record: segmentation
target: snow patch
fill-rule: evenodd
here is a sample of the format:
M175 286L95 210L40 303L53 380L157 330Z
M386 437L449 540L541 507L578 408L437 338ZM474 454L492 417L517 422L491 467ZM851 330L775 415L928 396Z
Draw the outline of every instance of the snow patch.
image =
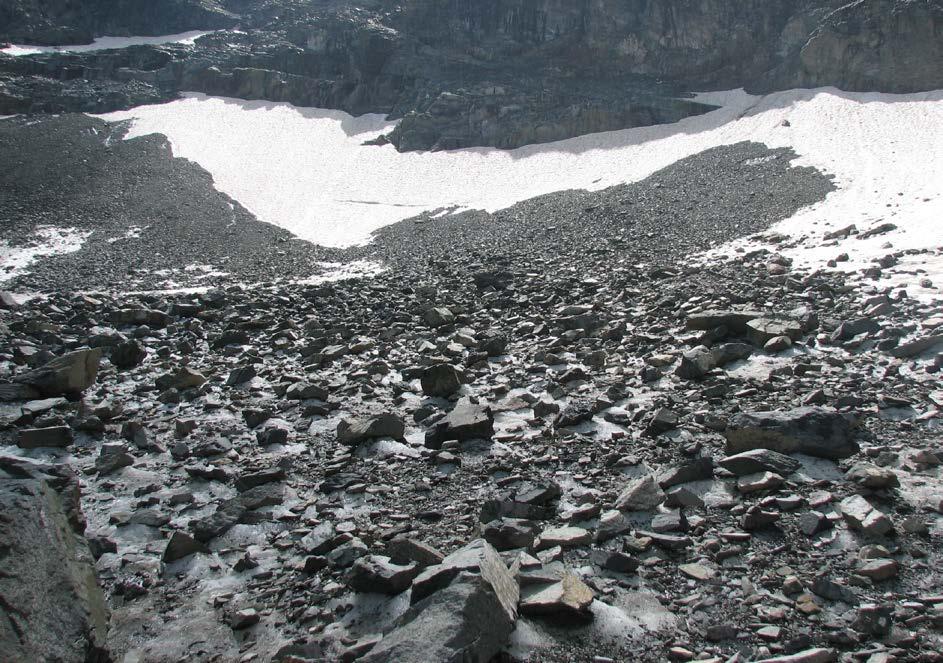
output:
M190 94L178 101L103 115L106 120L134 120L128 138L154 133L167 134L176 155L196 161L211 173L218 188L240 202L261 220L278 225L303 238L323 245L341 247L366 243L374 230L425 211L443 216L444 210L477 209L495 211L531 197L565 189L597 190L621 183L638 181L675 162L710 148L748 140L797 151L796 165L812 166L835 176L838 189L822 202L779 224L774 230L805 241L785 252L803 265L820 266L840 252L850 253L846 269L857 269L886 252L885 241L897 249L943 246L943 193L937 176L943 169L943 91L906 95L843 92L831 87L754 96L739 90L699 94L698 101L719 106L717 110L673 124L594 134L548 144L527 146L510 151L480 148L441 152L399 153L391 146L366 146L362 143L387 132L396 124L377 114L355 118L342 112L299 108L283 103L238 100ZM862 231L883 222L894 222L900 230L866 240L849 239L837 246L822 246L822 234L853 223ZM943 284L943 259L918 255L912 262L932 280Z
M73 53L125 48L140 45L155 45L170 44L193 45L196 39L214 31L189 31L182 33L159 36L143 36L121 37L104 36L97 38L90 44L79 45L47 46L24 45L14 44L0 50L0 53L16 57L49 53Z
M0 240L0 283L7 282L28 273L27 268L35 262L38 258L75 252L79 250L92 232L81 231L75 228L58 228L50 226L40 226L35 229L35 239L28 245L11 245L6 241Z

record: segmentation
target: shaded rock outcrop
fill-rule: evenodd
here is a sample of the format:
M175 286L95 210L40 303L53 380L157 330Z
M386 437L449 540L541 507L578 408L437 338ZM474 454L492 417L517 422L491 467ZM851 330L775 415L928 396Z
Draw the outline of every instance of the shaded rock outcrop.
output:
M84 41L101 34L159 34L197 28L228 28L238 23L242 31L205 35L194 47L154 46L78 54L61 53L23 58L0 57L0 113L88 111L101 112L175 98L180 90L345 110L354 114L381 112L403 121L384 139L402 150L450 149L481 145L510 148L588 133L671 122L711 109L687 97L690 91L744 87L754 92L812 86L832 86L855 91L911 92L943 88L943 4L938 0L742 0L591 1L515 0L384 3L366 1L355 8L339 0L318 3L164 0L135 15L122 0L100 0L80 17L63 2L29 13L26 0L0 0L0 25L11 25L0 39L52 43Z
M0 510L3 514L3 525L0 529L0 558L4 567L0 579L0 648L6 661L55 661L83 663L105 663L112 660L105 646L108 620L107 608L95 575L94 564L87 541L82 535L84 527L78 507L76 480L60 468L31 463L18 459L0 458Z

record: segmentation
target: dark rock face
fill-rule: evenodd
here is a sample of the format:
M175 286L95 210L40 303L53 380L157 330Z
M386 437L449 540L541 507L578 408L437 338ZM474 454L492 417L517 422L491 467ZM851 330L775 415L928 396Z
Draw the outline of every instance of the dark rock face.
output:
M846 3L839 0L725 0L605 1L516 0L423 2L412 0L391 7L369 1L354 9L344 2L330 1L297 6L280 0L261 4L232 0L217 3L177 0L147 3L147 11L132 11L130 1L100 0L80 15L65 0L35 8L26 0L0 0L1 40L61 43L84 41L101 34L167 34L187 29L232 27L237 20L245 33L221 33L203 37L193 49L176 46L138 47L116 51L9 58L0 56L0 113L102 111L173 99L180 90L346 110L352 113L381 112L403 120L386 139L402 150L449 149L480 145L510 148L588 133L670 122L711 109L685 98L686 91L743 87L755 91L830 85L849 90L907 92L942 88L943 8L939 1L872 0Z
M7 0L0 4L0 40L31 43L54 44L89 43L94 37L104 35L151 35L172 34L189 30L231 27L237 23L237 17L221 8L217 2L204 0L151 0L143 3L132 0L95 0L80 2L72 0Z
M111 660L105 646L108 623L107 607L95 576L94 563L87 542L81 535L84 525L76 520L77 512L71 496L75 485L62 476L46 476L41 467L9 459L0 460L0 510L3 514L4 525L0 530L0 550L3 554L3 572L0 576L0 648L6 661L67 661L103 663Z

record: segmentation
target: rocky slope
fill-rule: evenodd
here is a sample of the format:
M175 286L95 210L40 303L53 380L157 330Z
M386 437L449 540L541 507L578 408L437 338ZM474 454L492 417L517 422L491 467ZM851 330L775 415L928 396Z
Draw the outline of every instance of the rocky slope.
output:
M697 251L764 228L823 198L834 185L812 169L792 168L789 153L743 143L696 155L637 183L597 192L561 192L496 213L410 219L379 232L375 244L335 257L381 259L388 270L370 279L314 284L297 283L296 259L267 259L253 280L249 245L234 244L230 260L244 270L206 280L184 270L189 243L205 241L190 219L225 202L193 165L171 157L154 141L128 141L126 158L160 173L131 187L112 160L101 122L49 117L20 131L87 133L67 146L62 165L5 173L21 190L31 181L50 210L91 232L113 233L122 212L120 191L141 208L189 180L194 212L165 207L164 232L120 239L135 261L160 251L177 286L204 286L196 292L127 292L160 286L165 275L135 271L95 246L42 262L0 298L0 470L23 472L23 458L61 466L33 474L79 478L86 537L110 612L107 649L114 660L412 661L447 660L618 661L941 661L942 451L940 445L942 310L936 285L915 273L906 288L886 286L901 256L892 248L865 272L865 284L834 271L802 272L775 250L786 238L762 234L769 248L702 262ZM96 185L55 188L74 163L84 162ZM858 230L807 238L840 254Z
M212 28L236 20L248 34L222 33L199 40L195 48L143 47L127 52L0 58L0 113L108 110L175 97L180 90L340 109L355 113L382 112L404 120L389 137L402 151L488 145L506 148L593 132L672 121L706 109L682 98L690 91L742 87L758 90L830 85L849 90L902 92L943 88L943 5L940 0L768 1L571 2L510 0L377 3L287 3L273 0L265 3L223 2L218 6L189 3L179 26L155 16L144 33L181 28ZM142 18L117 8L95 30L136 31ZM24 24L5 38L41 40L49 22L42 18ZM21 5L5 0L0 4L8 13Z

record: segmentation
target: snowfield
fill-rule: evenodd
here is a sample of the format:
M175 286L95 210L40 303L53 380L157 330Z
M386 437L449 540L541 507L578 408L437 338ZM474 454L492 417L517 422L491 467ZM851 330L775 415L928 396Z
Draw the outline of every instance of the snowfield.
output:
M354 117L338 111L297 108L285 103L253 102L191 94L178 101L102 115L106 120L134 120L128 138L154 133L167 135L176 155L195 161L211 173L218 188L239 201L260 219L287 229L300 237L324 245L342 247L368 242L373 230L425 211L445 212L473 208L495 211L536 195L572 188L596 190L621 183L637 181L678 160L713 147L748 140L774 147L792 147L799 156L797 165L810 165L834 176L838 189L822 203L804 210L773 229L804 241L784 251L801 264L819 265L845 251L851 259L839 265L852 271L893 249L941 247L943 239L943 91L906 95L843 92L830 87L753 96L740 90L699 94L697 100L719 106L718 110L673 124L602 133L508 151L487 148L400 154L393 148L362 145L395 126L378 114ZM899 229L865 240L849 239L823 247L823 234L853 224L861 231L889 221ZM912 267L924 269L938 284L943 282L943 260L924 257Z
M205 31L190 31L171 35L155 36L113 37L107 36L96 38L91 44L79 45L49 46L21 45L14 44L0 50L0 52L14 57L46 53L67 52L84 52L123 48L139 45L156 45L176 43L177 44L192 45L196 39L211 32Z

